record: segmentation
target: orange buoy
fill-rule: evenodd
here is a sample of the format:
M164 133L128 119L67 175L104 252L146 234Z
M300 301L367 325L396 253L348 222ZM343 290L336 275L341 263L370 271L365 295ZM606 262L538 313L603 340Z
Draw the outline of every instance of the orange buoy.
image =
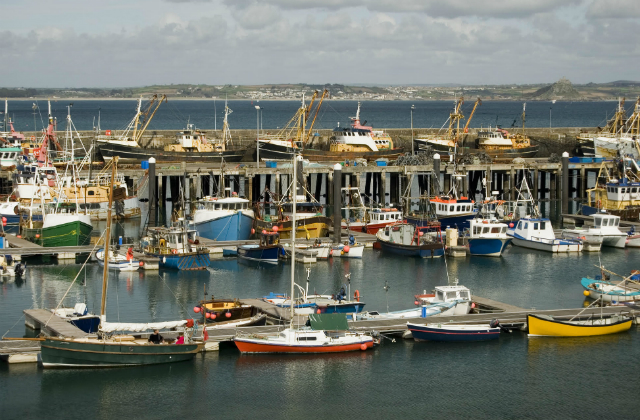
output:
M360 347L361 350L363 351L367 350L367 345L364 343L362 343Z

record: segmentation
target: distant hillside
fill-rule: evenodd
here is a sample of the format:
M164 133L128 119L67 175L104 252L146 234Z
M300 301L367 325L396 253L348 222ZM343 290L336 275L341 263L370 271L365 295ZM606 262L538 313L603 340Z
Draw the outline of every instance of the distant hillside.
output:
M575 89L570 81L565 78L561 78L560 80L553 84L542 88L526 96L532 99L541 100L566 99L576 99L581 97L580 93Z

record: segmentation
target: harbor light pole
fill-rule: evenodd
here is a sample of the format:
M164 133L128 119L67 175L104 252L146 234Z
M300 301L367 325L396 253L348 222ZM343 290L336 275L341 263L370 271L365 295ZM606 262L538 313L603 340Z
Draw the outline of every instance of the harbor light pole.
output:
M259 160L260 162L259 155L259 138L260 118L260 109L261 109L259 105L256 105L255 108L257 112L257 116L256 143L257 168L258 167L259 169Z
M411 107L411 124L412 142L412 155L416 154L415 153L414 148L414 139L413 120L413 111L415 110L415 106L413 104Z

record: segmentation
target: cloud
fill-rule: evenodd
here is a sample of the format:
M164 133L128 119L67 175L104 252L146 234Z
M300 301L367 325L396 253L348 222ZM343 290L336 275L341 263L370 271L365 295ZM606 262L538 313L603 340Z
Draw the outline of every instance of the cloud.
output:
M333 11L346 8L361 7L373 12L398 13L423 13L433 17L455 18L469 16L473 16L485 18L503 18L528 17L534 14L551 12L560 8L583 3L584 0L521 0L517 1L507 0L449 0L445 1L439 0L260 0L258 4L269 4L287 10L321 9ZM229 7L244 8L256 3L258 0L223 0Z
M594 0L590 5L587 11L586 16L591 19L617 19L640 18L640 1L636 0Z

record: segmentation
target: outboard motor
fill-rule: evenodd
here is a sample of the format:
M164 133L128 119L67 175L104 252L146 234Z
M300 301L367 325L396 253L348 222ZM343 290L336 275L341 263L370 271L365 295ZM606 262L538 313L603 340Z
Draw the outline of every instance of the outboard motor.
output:
M17 277L21 277L23 276L25 271L25 267L20 263L19 263L15 265L14 270L15 274Z

